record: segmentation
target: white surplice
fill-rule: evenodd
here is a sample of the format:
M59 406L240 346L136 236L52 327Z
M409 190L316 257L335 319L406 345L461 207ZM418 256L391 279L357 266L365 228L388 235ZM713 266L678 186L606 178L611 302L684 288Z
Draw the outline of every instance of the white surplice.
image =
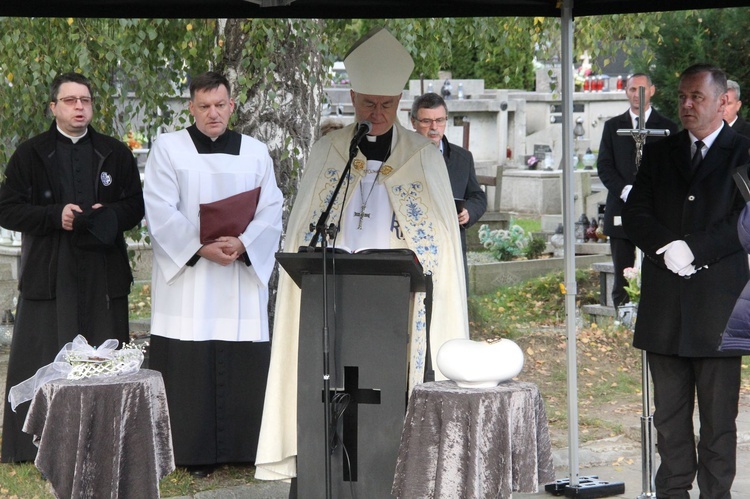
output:
M159 135L146 164L144 195L147 222L153 248L152 300L155 306L152 311L151 334L184 341L268 341L267 284L273 268L281 230L282 195L276 184L272 161L264 144L243 134L239 155L219 153L199 154L187 130ZM254 219L239 237L246 249L251 265L247 266L241 258L226 267L200 257L193 267L186 265L201 247L199 236L199 204L216 201L258 187L262 187Z

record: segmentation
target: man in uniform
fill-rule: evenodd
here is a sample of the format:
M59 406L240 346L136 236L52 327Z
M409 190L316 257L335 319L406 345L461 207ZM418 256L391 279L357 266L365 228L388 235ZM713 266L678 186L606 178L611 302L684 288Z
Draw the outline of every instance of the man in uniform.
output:
M282 195L276 184L273 164L264 143L227 129L234 106L228 81L220 74L207 72L191 80L189 109L196 123L184 130L160 135L147 160L144 194L147 220L154 250L150 366L163 374L169 404L176 465L187 466L195 476L205 476L219 463L252 462L255 457L270 353L267 308L269 278L273 269L281 230ZM218 201L258 188L260 192L254 217L244 230L202 243L200 239L200 204Z
M409 248L416 254L426 273L432 272L434 291L430 348L433 362L440 346L450 338L468 338L468 325L459 230L447 169L440 153L429 140L402 127L396 119L401 93L413 68L413 61L402 45L385 29L375 29L354 45L344 61L352 86L351 95L357 122L369 121L372 125L370 132L359 144L359 151L353 162L348 200L341 194L334 205L329 221L342 220L338 241L350 248ZM284 479L296 476L297 432L296 401L300 290L286 273L281 272L274 330L272 356L255 477L263 479ZM314 144L289 221L285 241L285 251L294 251L311 240L310 224L317 221L342 173L349 156L350 144L358 126L354 124L329 133ZM409 387L424 381L427 318L422 293L413 300L410 334Z
M94 101L89 80L79 73L67 73L56 76L51 85L49 108L55 118L49 130L21 144L9 161L0 194L0 226L23 233L19 287L20 291L5 391L33 376L38 369L52 362L61 348L81 333L91 346L98 346L108 339L116 339L121 343L129 342L128 295L133 280L123 233L141 223L144 211L139 173L133 153L119 140L99 133L90 126L93 115ZM12 412L6 392L2 441L2 462L35 461L36 449L31 436L21 431L29 405L19 406L16 412Z

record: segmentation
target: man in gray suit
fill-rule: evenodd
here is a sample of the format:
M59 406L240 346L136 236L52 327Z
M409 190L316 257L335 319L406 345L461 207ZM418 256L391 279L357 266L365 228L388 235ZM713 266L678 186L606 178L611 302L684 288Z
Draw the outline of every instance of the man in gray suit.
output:
M655 92L655 88L649 76L643 73L635 73L626 80L626 93L631 107L623 114L609 119L604 125L597 163L599 177L608 190L604 219L604 232L609 238L614 268L614 280L612 294L613 304L617 307L628 302L628 295L624 289L627 282L623 275L623 269L634 266L635 258L635 246L627 237L622 225L621 213L634 182L637 170L635 163L636 147L632 136L618 136L616 130L638 128L637 122L641 106L639 99L639 87L645 87L645 98L643 104L645 127L651 129L667 129L674 134L677 129L675 123L660 114L650 106L650 101ZM647 137L647 144L656 141L659 137Z

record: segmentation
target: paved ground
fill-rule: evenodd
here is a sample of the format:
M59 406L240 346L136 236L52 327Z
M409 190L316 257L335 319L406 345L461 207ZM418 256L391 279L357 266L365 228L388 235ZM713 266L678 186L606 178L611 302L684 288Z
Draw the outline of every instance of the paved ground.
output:
M578 490L579 497L598 497L594 495L585 496L589 491L585 484L607 482L624 485L625 493L609 497L630 498L637 498L644 492L640 443L623 436L598 441L579 446L578 458L579 464L578 476L581 486ZM732 491L732 499L750 499L750 458L750 397L744 397L741 404L738 420L738 473ZM192 498L197 499L280 499L288 497L289 485L278 482L265 482L257 484L198 493ZM568 465L569 453L568 448L554 449L554 460L557 480L570 480L571 471ZM3 332L0 327L0 393L5 393L5 374L7 370L8 354L9 348L3 340ZM532 498L553 497L542 488L537 494L514 494L514 498ZM691 499L698 499L698 490L691 492ZM0 422L4 405L0 403ZM188 496L176 499L190 499ZM590 481L590 477L599 477Z

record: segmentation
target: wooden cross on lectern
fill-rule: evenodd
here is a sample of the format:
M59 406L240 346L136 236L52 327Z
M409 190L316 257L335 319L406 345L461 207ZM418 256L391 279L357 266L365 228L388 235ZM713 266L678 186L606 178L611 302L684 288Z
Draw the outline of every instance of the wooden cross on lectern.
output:
M617 134L621 136L631 136L635 142L636 146L636 153L635 164L637 170L641 163L643 147L648 136L668 136L671 132L667 129L645 129L645 115L643 107L643 103L645 99L645 87L639 86L639 109L638 128L634 129L618 129Z

